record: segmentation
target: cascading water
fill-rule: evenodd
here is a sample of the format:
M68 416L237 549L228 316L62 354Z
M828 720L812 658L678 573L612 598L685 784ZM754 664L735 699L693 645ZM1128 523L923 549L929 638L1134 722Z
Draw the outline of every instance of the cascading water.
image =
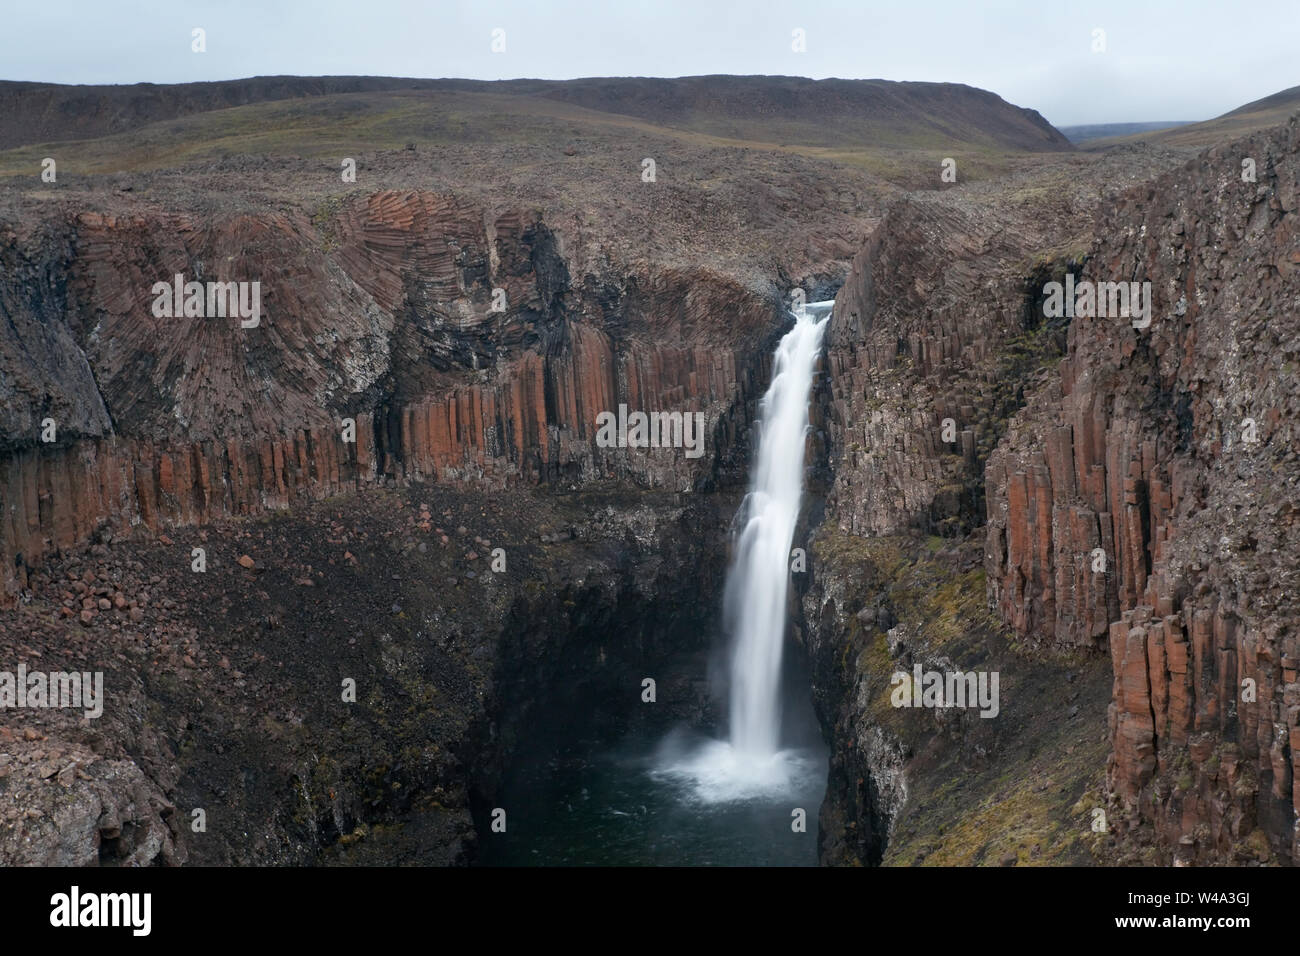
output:
M501 833L484 842L495 862L506 865L579 864L816 865L816 830L792 821L812 822L826 790L827 758L809 698L790 698L788 712L782 715L782 661L792 545L800 510L812 378L832 303L823 301L800 308L775 353L772 380L760 407L757 450L749 493L737 515L735 546L724 595L724 623L730 638L730 739L708 739L692 728L679 727L666 739L652 740L634 733L613 748L582 741L512 780L515 814L509 840Z
M791 547L802 498L805 442L809 424L809 399L814 365L819 355L826 319L817 315L834 303L816 303L801 310L794 327L783 338L775 354L773 378L761 406L761 432L753 480L744 506L746 521L738 542L737 555L728 577L725 599L726 617L735 642L731 664L730 735L733 751L748 759L769 758L777 752L780 727L779 683L785 628Z
M685 758L668 754L658 773L691 781L698 797L709 802L740 799L786 790L812 771L809 756L802 750L782 750L780 681L792 544L802 498L806 438L809 426L809 403L814 369L833 302L809 303L795 311L795 325L782 339L774 355L773 378L761 404L758 449L750 490L741 509L742 528L726 584L724 616L732 640L729 741L709 741Z

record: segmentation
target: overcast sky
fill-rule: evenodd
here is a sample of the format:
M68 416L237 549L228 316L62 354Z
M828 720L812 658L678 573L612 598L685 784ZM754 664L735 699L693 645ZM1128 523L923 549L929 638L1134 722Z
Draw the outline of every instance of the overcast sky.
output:
M1246 102L1300 84L1300 0L845 0L660 0L653 2L546 0L70 0L37 2L0 1L0 78L68 83L187 82L273 74L552 79L618 75L677 76L712 73L765 74L959 82L991 90L1017 105L1035 108L1054 124L1209 119ZM206 30L206 53L191 52L191 30ZM792 51L792 30L805 30L806 53ZM504 29L505 51L494 54L492 31ZM1105 52L1093 52L1095 29L1104 30Z

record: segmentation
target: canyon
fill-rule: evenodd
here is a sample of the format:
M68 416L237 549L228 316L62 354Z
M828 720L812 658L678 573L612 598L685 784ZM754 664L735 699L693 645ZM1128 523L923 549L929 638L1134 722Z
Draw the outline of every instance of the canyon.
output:
M7 89L0 185L0 645L7 669L105 671L106 712L93 722L50 711L0 714L0 860L8 863L474 863L504 774L517 755L597 723L615 732L724 721L705 677L737 510L749 477L754 427L793 293L835 300L810 408L805 501L795 538L809 565L791 576L791 649L805 657L831 766L816 839L823 864L1293 863L1297 850L1298 639L1286 597L1295 569L1297 219L1300 126L1295 119L1232 139L1074 150L1039 117L970 88L801 86L786 121L878 106L895 95L945 128L935 144L896 129L898 157L879 167L777 146L754 133L772 119L736 105L774 94L734 78L695 78L670 90L697 111L695 129L669 129L663 90L644 84L400 89L359 82L220 91L222 109L182 87L68 148L55 186L20 168L49 131L33 121L60 90ZM462 103L478 142L424 141L361 153L355 186L308 138L253 155L188 154L207 122L259 124L289 89L311 109ZM915 670L1000 673L1000 714L890 706L890 674ZM151 312L152 286L177 274L203 282L260 281L261 323ZM704 420L702 455L600 442L600 417L624 408ZM1151 322L1053 314L1047 287L1067 281L1151 283ZM491 125L505 101L536 125L527 150ZM183 162L130 160L132 136ZM952 95L974 110L978 136L949 116ZM959 183L940 181L943 152L958 154ZM660 157L660 182L640 180L645 155ZM645 676L659 683L654 709L639 698ZM1242 182L1241 158L1256 160L1257 182Z

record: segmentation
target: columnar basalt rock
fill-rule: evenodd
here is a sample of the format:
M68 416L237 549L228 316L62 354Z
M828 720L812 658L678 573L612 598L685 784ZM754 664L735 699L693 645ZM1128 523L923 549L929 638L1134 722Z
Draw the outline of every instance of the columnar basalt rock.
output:
M1065 346L1064 325L1045 322L1032 308L1038 294L1032 280L1061 264L1036 252L1053 245L1046 234L1064 222L1087 223L1091 217L1082 195L1067 191L1040 202L1035 216L1007 215L1000 196L913 196L894 204L856 259L837 301L828 336L827 452L833 479L817 541L840 559L814 565L804 600L817 701L824 729L833 739L831 785L822 811L824 863L881 863L911 786L912 757L895 727L885 727L865 688L888 684L889 652L911 627L928 642L935 620L901 620L850 584L857 573L853 553L886 536L896 536L898 563L886 562L885 576L931 558L928 536L943 536L955 550L944 558L960 573L978 574L978 548L967 539L984 524L984 464L1014 412ZM946 609L946 620L981 628L985 622Z
M856 259L837 304L828 340L828 363L832 385L830 427L839 462L831 501L842 529L861 534L892 534L909 528L957 536L982 523L983 496L978 492L983 462L1018 401L1017 390L1034 363L1015 369L1007 366L1004 349L1011 340L1024 340L1026 353L1054 351L1053 332L1027 325L1025 272L1039 235L1006 222L990 204L956 202L946 197L912 198L895 204Z
M1297 122L1209 152L1137 189L1101 203L1066 190L1051 216L1039 215L1020 240L977 202L949 195L896 202L856 261L837 306L829 341L833 488L826 513L842 533L863 536L910 533L982 537L989 604L1027 647L1108 655L1113 669L1108 776L1116 852L1167 862L1287 861L1295 857L1294 691L1287 594L1300 560L1293 541L1297 403L1296 231ZM1042 310L1045 284L1067 274L1081 280L1150 282L1154 305L1150 327L1134 327L1131 317L1053 319ZM1242 157L1252 157L1261 171L1255 184L1241 181ZM853 644L845 627L822 640L831 650ZM835 806L830 819L853 818L852 807ZM839 721L860 705L840 699ZM941 441L943 418L956 427ZM886 820L857 821L878 831Z
M322 205L315 211L197 214L150 208L122 214L67 207L62 225L5 229L0 305L9 321L13 392L3 407L6 432L0 469L5 505L0 531L4 599L12 602L27 572L49 553L86 541L101 525L154 529L276 509L378 483L416 479L486 483L580 481L617 476L644 486L689 490L717 480L719 467L736 471L772 335L782 324L775 289L753 289L706 269L616 268L574 284L557 237L535 211L490 211L435 193L386 191ZM701 412L706 421L705 455L692 460L679 449L604 449L595 444L597 416L622 404L641 411ZM187 281L261 281L263 314L257 328L241 328L238 319L197 316L158 318L151 312L152 285L180 274ZM41 441L41 422L55 422L54 441Z
M1299 562L1293 501L1300 478L1296 357L1300 344L1300 216L1300 119L1210 152L1131 194L1109 211L1082 276L1095 280L1149 281L1156 301L1152 325L1142 330L1123 318L1074 320L1059 379L1035 393L988 464L987 566L990 598L1008 624L1027 637L1062 645L1109 646L1116 677L1110 719L1113 753L1108 780L1129 824L1153 824L1159 854L1181 863L1296 858L1295 743L1300 716L1290 593ZM1242 157L1255 159L1259 182L1241 181ZM1106 556L1104 572L1089 557L1096 548Z

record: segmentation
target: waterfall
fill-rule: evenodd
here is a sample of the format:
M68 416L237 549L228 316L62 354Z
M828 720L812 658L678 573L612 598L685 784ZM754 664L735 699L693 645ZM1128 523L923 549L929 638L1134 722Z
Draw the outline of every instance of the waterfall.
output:
M772 757L778 750L780 726L780 678L792 544L803 492L804 452L809 423L809 401L813 372L832 302L812 303L796 311L794 327L783 337L774 355L772 380L760 406L760 435L750 490L742 507L745 523L738 539L736 557L728 575L725 598L725 618L734 643L731 664L730 711L730 738L733 751L748 758Z
M729 741L709 741L685 757L666 746L657 774L688 781L699 798L711 803L785 791L814 771L813 762L804 751L781 749L781 675L792 545L801 505L813 373L833 301L810 303L795 310L793 327L782 337L774 356L772 379L760 405L758 445L749 491L738 514L739 532L724 594L724 623L731 640Z

